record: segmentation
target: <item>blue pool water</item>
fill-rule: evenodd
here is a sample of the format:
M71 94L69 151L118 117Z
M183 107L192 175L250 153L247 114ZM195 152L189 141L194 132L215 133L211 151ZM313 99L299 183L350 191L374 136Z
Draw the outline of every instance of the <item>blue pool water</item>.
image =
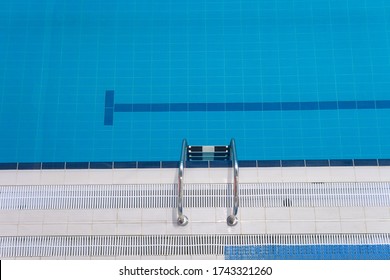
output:
M0 162L101 161L131 161L178 160L182 139L187 138L190 144L228 144L231 137L236 138L239 159L305 159L390 158L390 2L385 0L240 0L178 0L162 1L158 0L94 1L15 0L0 2ZM113 100L106 98L106 91L115 93Z

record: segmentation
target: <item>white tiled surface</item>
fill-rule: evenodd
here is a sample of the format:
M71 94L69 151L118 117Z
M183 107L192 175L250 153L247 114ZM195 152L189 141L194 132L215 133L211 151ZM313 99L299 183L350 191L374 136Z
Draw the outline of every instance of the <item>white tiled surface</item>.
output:
M263 234L267 233L266 222L265 220L252 220L248 221L246 220L242 220L239 225L241 228L241 232L245 232L247 234Z
M266 216L266 220L269 221L289 220L290 220L290 212L289 208L266 208L265 210Z
M367 231L366 227L366 223L363 221L343 221L341 224L341 232L344 233L366 233Z
M191 234L193 233L192 226L195 223L190 223L183 227L178 225L177 224L175 219L172 219L170 223L169 220L166 225L166 233L170 235L182 235L180 234L186 235Z
M18 172L16 171L6 171L2 170L1 172L0 170L0 185L16 185L17 183L17 178Z
M16 184L19 185L39 184L41 183L41 171L29 170L25 170L21 171L14 171L17 172L17 178Z
M276 234L278 233L283 234L287 234L291 233L291 225L290 221L286 220L287 221L283 221L277 220L279 221L272 220L268 220L267 218L266 225L266 233L272 234Z
M315 212L314 207L310 207L312 208L290 208L290 214L291 220L298 221L311 221L315 220Z
M67 229L67 234L70 235L91 235L92 233L92 228L93 224L91 223L69 223Z
M361 182L367 182L378 181L378 177L380 180L380 172L378 167L358 167L360 168L355 168L355 180Z
M0 223L3 224L18 224L19 222L20 210L1 210L0 213Z
M388 220L380 220L378 221L367 221L366 224L367 232L370 233L389 233L390 231L390 221Z
M331 177L329 178L333 181L340 182L352 182L356 181L355 174L355 169L361 169L357 167L333 167L331 168L330 169L330 173ZM378 181L380 178L376 179L378 180L374 180L374 181Z
M329 167L309 167L311 168L306 168L307 173L306 171L307 181L310 182L330 182L332 181L331 172L331 168Z
M44 212L44 223L50 224L51 223L56 223L54 224L63 223L68 223L68 213L72 211L63 210L59 210L55 209L57 210L45 211Z
M341 222L339 221L316 221L316 232L319 233L337 233L341 232Z
M210 182L210 178L209 169L207 168L189 168L184 170L184 183L208 183ZM227 179L223 177L219 179L222 181L220 182L224 182Z
M113 175L113 184L122 184L126 182L131 183L137 183L138 181L138 173L137 169L115 169L112 171ZM156 174L151 174L151 176L154 175Z
M58 184L88 184L89 182L89 173L88 171L80 170L66 170L65 173L64 183L59 182ZM21 172L19 171L18 178L23 176L23 173L19 173ZM47 172L45 171L40 171L43 172ZM32 182L29 184L33 184Z
M350 207L344 208L340 208L340 217L343 219L351 219L362 220L365 218L364 207ZM368 207L367 209L369 209Z
M65 170L48 170L44 172L41 172L41 178L40 176L41 184L44 185L57 184L60 180L60 182L64 182L65 180Z
M316 220L325 221L339 220L340 218L340 209L337 207L330 208L326 207L316 207L315 209L314 207Z
M118 222L132 222L139 221L139 217L141 217L143 209L137 208L126 208L124 209L118 209L117 212L117 216Z
M313 220L311 221L292 221L291 224L291 233L295 234L308 233L316 233L316 225L314 221Z
M209 182L212 183L221 183L221 179L223 183L231 183L233 174L232 173L232 169L224 168L211 168L208 170L209 176Z
M117 209L94 209L93 212L93 218L92 222L96 223L110 221L116 221L117 219Z
M265 220L266 216L266 212L265 208L241 208L239 214L240 212L240 217L241 219L249 222L253 220L261 220L259 221Z
M176 225L176 209L94 209L72 210L0 210L0 236L35 235L116 235L167 234L251 234L278 233L390 233L390 207L336 207L296 208L239 208L239 223L234 227L226 226L226 217L231 210L222 208L201 208L183 209L190 221L186 227ZM177 169L116 169L114 170L54 170L0 171L0 185L105 184L177 183ZM240 173L240 183L273 182L321 182L390 181L390 167L320 167L300 168L291 167L287 168L241 168ZM222 183L231 182L232 170L225 168L203 169L190 168L185 170L185 179L187 183ZM213 259L223 259L223 256L207 256ZM122 259L140 259L140 257L125 257ZM197 258L204 259L204 255ZM198 256L192 256L193 260Z
M32 211L27 210L25 211L21 210L20 212L19 219L19 223L22 224L34 224L39 223L44 220L45 212L47 211L41 210L30 210Z
M162 183L161 178L161 173L165 171L162 169L138 169L137 172L137 183ZM128 178L125 179L127 180L132 180L135 178L130 177Z
M93 235L116 235L117 233L117 224L110 221L106 222L108 223L93 223L92 226L92 231Z
M282 178L283 182L303 182L307 181L307 168L294 167L290 167L288 168L281 168L282 170Z
M63 232L68 232L68 225L65 223L61 224L57 224L53 223L54 224L43 224L42 229L43 235L62 235L65 233Z
M282 182L283 180L282 172L282 168L278 167L274 167L276 168L258 168L258 177L253 179L253 180L257 179L257 180L253 182ZM252 178L246 178L247 181L250 181Z
M92 222L95 210L96 209L85 209L83 210L64 210L63 209L64 213L63 215L67 217L69 223L81 223Z
M101 170L96 169L86 170L40 170L0 171L0 185L23 185L56 184L127 184L154 183L173 183L177 182L177 169L123 169ZM240 182L245 183L268 182L353 182L360 181L367 182L390 181L390 166L382 166L380 167L310 167L240 168ZM231 182L232 178L232 172L230 168L187 168L185 171L184 180L188 183L222 183Z
M118 223L117 226L117 234L120 235L141 235L142 233L142 224L140 223Z
M31 235L42 235L43 233L43 224L41 223L36 223L24 224L20 223L19 225L18 223L18 236Z
M89 170L88 183L91 184L112 184L113 180L113 174L112 170Z
M390 181L390 172L389 168L382 167L384 168L379 168L380 181Z
M259 180L258 173L259 169L257 168L242 168L239 170L239 174L240 182L243 183L247 183L258 182Z
M18 224L1 224L0 227L0 235L3 236L17 236L18 234Z
M178 169L165 169L160 172L160 178L159 183L169 183L176 182L178 177Z
M183 227L176 225L176 209L161 208L147 209L116 209L52 210L12 210L0 211L0 232L1 236L12 235L111 235L118 234L122 235L149 234L246 234L279 233L335 233L344 232L355 233L370 232L375 233L390 232L390 207L335 207L293 208L239 208L239 223L234 227L228 227L225 221L231 209L221 208L185 208L183 213L189 217L189 224Z
M388 207L368 207L364 209L365 215L366 218L371 220L372 219L380 220L382 219L386 220L390 219L390 208Z

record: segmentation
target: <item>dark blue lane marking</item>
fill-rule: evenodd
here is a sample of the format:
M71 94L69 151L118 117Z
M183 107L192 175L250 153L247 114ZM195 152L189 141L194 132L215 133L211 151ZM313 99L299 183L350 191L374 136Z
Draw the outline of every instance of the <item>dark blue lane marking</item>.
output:
M370 245L263 245L241 246L229 246L225 247L225 259L228 260L390 260L390 245L386 244Z
M104 124L107 125L113 125L113 121L114 105L114 91L112 90L108 90L106 91L105 100L105 107Z
M132 113L139 112L207 112L240 111L293 111L316 110L341 110L364 109L390 109L390 100L377 100L355 101L344 101L290 102L253 102L213 103L158 103L154 104L140 103L128 104L124 103L114 104L114 90L107 90L105 97L105 104L104 125L113 125L114 112L128 112Z

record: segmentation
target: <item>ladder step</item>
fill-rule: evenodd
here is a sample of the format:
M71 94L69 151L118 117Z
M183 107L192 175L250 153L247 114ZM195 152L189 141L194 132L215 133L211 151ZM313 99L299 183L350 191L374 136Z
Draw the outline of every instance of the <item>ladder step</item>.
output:
M207 152L216 152L229 151L229 146L188 146L188 151L192 151Z
M188 154L189 156L193 155L194 156L199 156L207 154L210 155L222 156L229 155L229 153L227 152L195 152L189 151Z
M213 149L217 152L224 151L228 152L229 150L229 146L215 146L215 149Z
M192 161L213 161L217 160L220 161L229 160L230 156L229 146L188 146L187 155L187 160Z
M188 146L188 151L197 151L202 152L203 150L203 146Z

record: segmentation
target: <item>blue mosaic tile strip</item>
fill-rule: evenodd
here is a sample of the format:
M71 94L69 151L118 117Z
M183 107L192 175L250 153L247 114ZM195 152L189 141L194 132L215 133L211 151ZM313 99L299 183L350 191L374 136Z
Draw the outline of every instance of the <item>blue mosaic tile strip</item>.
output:
M90 167L88 168L93 169L112 169L113 167L113 163L111 162L90 162Z
M135 161L131 162L114 162L114 167L115 169L128 168L136 168L137 166L137 162L133 162Z
M305 162L307 167L316 167L329 166L329 160L306 160Z
M39 170L41 169L42 165L41 163L18 163L18 170Z
M164 168L179 168L179 161L162 161L161 163L161 167Z
M89 162L66 162L66 169L89 169Z
M17 165L19 164L16 163L0 163L0 170L15 170L17 169Z
M161 162L159 161L148 161L142 162L143 161L139 162L138 163L137 167L140 168L160 168L161 166Z
M209 166L209 161L188 161L187 163L186 161L185 167L188 168L208 168Z
M225 246L225 259L228 260L390 260L390 245L384 244L378 245L265 245L243 246Z
M113 118L114 112L127 112L131 113L138 112L195 112L244 111L288 111L311 110L342 110L365 109L390 109L390 100L374 100L352 101L319 101L315 102L311 101L307 102L253 102L245 103L241 102L225 103L156 103L152 104L146 103L136 103L132 104L120 103L114 104L114 90L107 90L105 97L105 106L104 125L113 125Z
M381 166L390 166L390 159L378 159L378 165Z
M232 161L228 160L224 161L210 161L209 163L209 167L214 168L225 168L232 167Z
M65 169L65 162L43 162L42 165L42 169Z
M351 159L347 160L349 159L341 160L341 159L339 160L330 160L330 166L353 166L353 160Z
M375 159L355 159L354 162L354 166L377 166L378 164L377 160Z
M281 167L281 161L279 160L261 160L257 161L257 163L258 167Z
M239 167L257 167L257 161L255 160L239 160L238 163Z
M303 160L283 160L281 161L282 167L304 167L305 165L305 161Z
M132 161L130 162L60 162L26 163L0 163L0 170L27 170L50 169L103 169L138 168L179 168L179 161L140 161L138 162ZM336 160L253 160L246 160L238 161L240 167L244 168L247 167L303 167L350 166L390 166L390 159L338 159ZM212 168L231 167L231 161L186 161L186 168Z

